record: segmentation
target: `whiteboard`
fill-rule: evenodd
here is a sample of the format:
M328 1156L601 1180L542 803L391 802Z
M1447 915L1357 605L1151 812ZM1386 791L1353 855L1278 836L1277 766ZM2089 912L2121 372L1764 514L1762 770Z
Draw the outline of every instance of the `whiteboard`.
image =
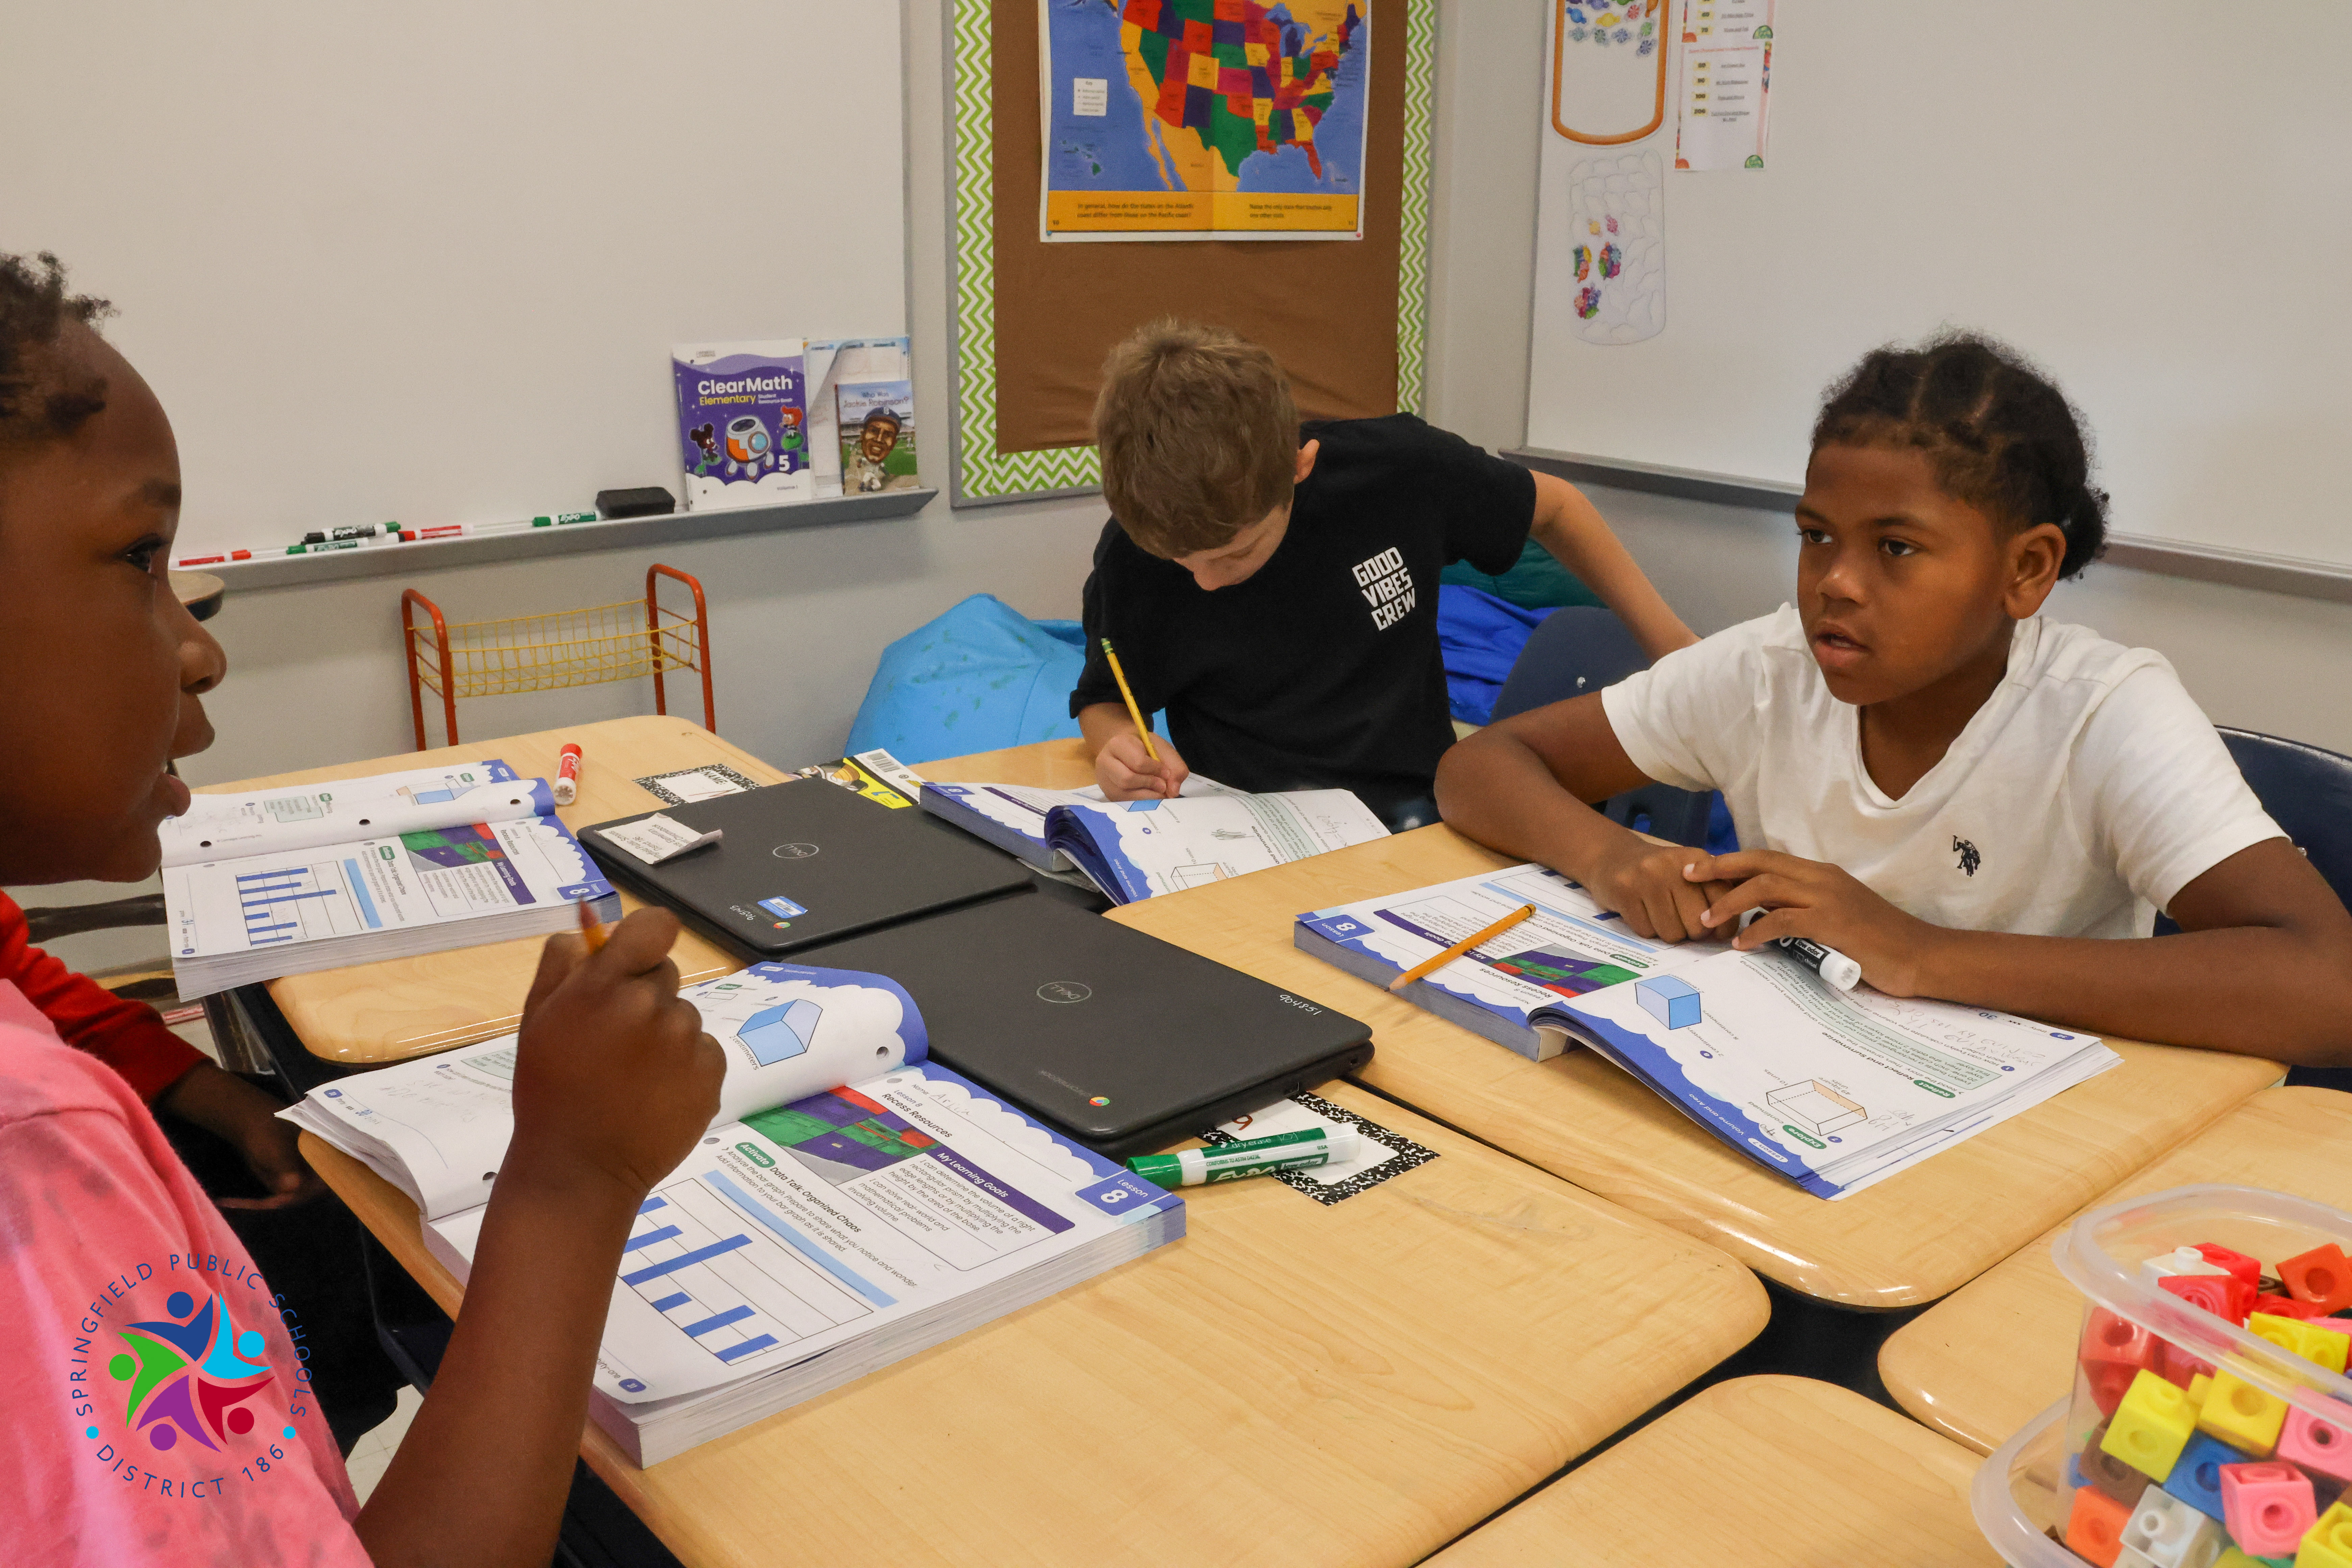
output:
M1528 427L1530 447L1780 482L1801 481L1822 390L1871 345L1921 337L1946 323L1992 331L2040 361L2088 417L2116 529L2192 542L2352 563L2338 475L2352 440L2352 136L2345 129L2352 6L2330 0L2229 6L2105 0L2024 8L1930 0L1778 0L1767 169L1664 174L1665 328L1641 343L1595 346L1572 336L1564 198L1571 165L1595 153L1543 127ZM1644 142L1672 164L1672 73L1665 124Z
M121 311L106 331L157 389L178 430L186 492L182 546L270 544L335 523L495 521L588 504L599 488L678 483L668 351L677 342L905 331L904 154L898 0L702 0L691 6L478 0L362 7L265 0L198 6L157 0L93 0L72 6L13 6L0 122L0 250L57 252L81 289L113 299Z

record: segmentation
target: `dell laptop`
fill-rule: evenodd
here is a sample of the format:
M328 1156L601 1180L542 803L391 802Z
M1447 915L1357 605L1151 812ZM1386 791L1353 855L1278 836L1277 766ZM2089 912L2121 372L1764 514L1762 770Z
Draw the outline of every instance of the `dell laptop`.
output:
M1368 1026L1328 1008L1144 933L1046 897L1034 894L968 906L798 952L797 963L872 972L893 979L913 997L925 1021L932 1057L1111 1158L1152 1152L1360 1067L1373 1055Z
M646 899L670 907L705 933L761 959L779 959L826 942L953 907L1027 889L1027 870L1020 862L913 809L886 807L820 778L804 778L663 809L660 814L698 834L718 831L720 840L650 865L609 838L607 830L657 814L646 813L584 828L576 837L611 879Z

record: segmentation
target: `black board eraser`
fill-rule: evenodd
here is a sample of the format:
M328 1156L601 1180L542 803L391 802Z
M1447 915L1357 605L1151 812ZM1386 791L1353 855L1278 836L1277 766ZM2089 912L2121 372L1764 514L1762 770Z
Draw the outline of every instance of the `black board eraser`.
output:
M595 502L599 515L607 520L634 517L671 514L676 510L677 503L671 493L661 486L602 490L596 494Z

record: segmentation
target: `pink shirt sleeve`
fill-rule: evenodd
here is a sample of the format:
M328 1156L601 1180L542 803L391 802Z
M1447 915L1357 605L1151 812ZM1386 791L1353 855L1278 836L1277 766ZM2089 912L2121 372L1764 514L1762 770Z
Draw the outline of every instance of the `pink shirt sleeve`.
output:
M0 1531L11 1563L366 1564L350 1522L358 1510L344 1468L310 1388L299 1322L277 1301L224 1220L180 1164L137 1096L110 1069L26 1023L15 988L0 984L0 1322L9 1326L9 1354L0 1357Z

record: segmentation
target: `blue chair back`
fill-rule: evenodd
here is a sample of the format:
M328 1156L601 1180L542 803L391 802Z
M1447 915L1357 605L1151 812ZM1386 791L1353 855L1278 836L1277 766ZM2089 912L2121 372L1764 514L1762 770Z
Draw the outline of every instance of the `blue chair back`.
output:
M2352 758L2308 744L2252 731L2216 725L2217 731L2260 804L2305 857L2340 899L2352 908ZM2180 928L2160 911L2154 929L2157 935L2176 934Z
M2352 758L2299 742L2217 725L2218 732L2261 805L2304 854L2340 900L2352 907ZM2288 1074L2288 1083L2352 1091L2352 1069L2295 1068ZM2180 928L2160 912L2154 930L2158 936L2175 933Z
M1555 611L1535 628L1506 679L1492 711L1496 721L1537 707L1600 690L1647 667L1650 662L1624 624L1611 610L1590 606L1567 606ZM1652 783L1612 798L1600 808L1612 821L1682 844L1702 846L1706 843L1711 795Z
M2217 726L2224 742L2263 808L2303 852L2341 900L2352 907L2352 757L2301 742L2245 731Z

